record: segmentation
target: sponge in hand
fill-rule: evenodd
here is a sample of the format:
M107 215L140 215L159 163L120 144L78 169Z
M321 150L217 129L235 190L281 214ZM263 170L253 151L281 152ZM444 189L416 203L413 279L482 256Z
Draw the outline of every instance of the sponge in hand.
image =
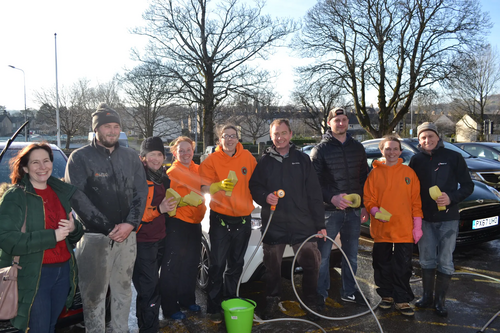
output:
M357 208L359 207L361 203L361 199L360 195L356 194L357 193L353 193L343 196L344 200L345 199L352 202L349 206L352 208Z
M442 193L438 186L436 185L430 188L429 189L429 193L431 197L433 200L437 200L442 194ZM438 204L438 209L439 211L443 211L447 209L446 208L445 206L439 206Z
M170 188L166 190L166 194L165 195L166 199L168 199L172 197L175 199L176 203L175 208L171 211L167 212L169 216L173 216L176 214L176 210L177 206L181 200L182 198L176 191L171 188Z
M375 214L375 218L379 220L388 221L390 221L390 219L392 216L392 214L388 212L388 211L381 207L380 208L380 212L378 212Z

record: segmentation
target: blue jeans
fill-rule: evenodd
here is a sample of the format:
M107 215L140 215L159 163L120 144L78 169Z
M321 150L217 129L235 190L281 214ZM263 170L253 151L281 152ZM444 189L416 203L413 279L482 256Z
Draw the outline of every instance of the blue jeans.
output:
M438 222L428 222L423 219L422 226L423 235L418 243L420 264L422 269L436 269L444 274L451 275L454 273L453 252L455 248L459 225L459 221L457 220Z
M54 332L57 319L64 307L70 288L69 274L70 270L69 261L59 265L51 264L42 266L39 285L31 310L29 324L29 333L41 333Z
M353 270L356 275L357 267L357 261L358 245L360 234L360 209L347 209L342 211L336 211L326 212L331 214L326 223L327 235L334 240L339 232L343 250L348 258ZM321 253L321 261L318 284L318 293L325 298L328 297L328 291L330 287L330 282L329 261L332 245L332 241L328 241L318 240L318 247ZM342 255L342 264L341 277L342 283L341 296L350 296L357 290L355 282L355 278L350 271L346 260Z

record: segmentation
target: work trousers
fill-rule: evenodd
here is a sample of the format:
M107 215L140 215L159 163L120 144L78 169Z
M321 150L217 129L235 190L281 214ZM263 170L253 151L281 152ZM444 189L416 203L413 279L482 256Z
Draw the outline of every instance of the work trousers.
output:
M139 332L143 333L150 332L158 333L159 327L159 310L160 306L159 275L159 270L164 253L165 238L155 242L137 242L137 257L135 262L132 280L137 293L136 304L136 315L138 322Z
M374 243L372 254L373 259L372 264L374 271L374 277L375 283L378 287L376 292L382 297L392 297L396 303L408 303L414 299L414 295L410 286L410 279L412 275L412 261L413 243Z
M161 267L160 280L161 304L163 314L165 318L169 317L173 314L180 311L180 307L188 307L196 303L195 291L196 287L196 281L200 259L201 245L201 224L193 224L174 218L167 219L165 249Z
M121 333L128 332L128 323L132 294L131 286L132 274L136 257L136 235L134 231L121 243L115 242L105 235L96 233L85 233L77 245L75 252L79 274L79 285L82 299L86 333L102 333L106 331L105 318L106 309L105 308L106 296L109 286L111 301L110 307L111 313L111 320L110 327L112 332Z
M298 254L296 261L303 269L302 292L303 301L307 305L315 305L317 297L317 287L321 255L318 249L316 241L305 243ZM273 245L267 244L263 244L264 260L264 264L266 268L266 296L281 296L281 269L282 259L286 244L277 244ZM302 243L292 245L295 254Z
M216 313L221 311L221 303L224 298L236 297L236 292L237 284L242 272L244 263L244 257L248 244L251 233L251 221L250 216L244 217L246 222L232 225L227 224L222 225L215 211L210 211L210 229L209 233L211 250L210 251L209 283L208 290L207 313Z

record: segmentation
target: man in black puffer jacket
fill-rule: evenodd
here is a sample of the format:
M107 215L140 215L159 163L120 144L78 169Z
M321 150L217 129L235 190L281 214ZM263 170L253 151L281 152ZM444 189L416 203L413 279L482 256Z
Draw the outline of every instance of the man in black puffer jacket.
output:
M355 275L356 274L357 264L358 241L360 234L360 224L366 221L368 217L365 209L353 208L349 206L352 202L342 198L348 194L358 194L362 199L364 185L368 172L368 167L364 147L347 133L349 119L344 109L335 107L328 115L328 123L331 129L325 133L321 142L311 151L311 159L320 181L325 208L329 216L325 226L329 237L334 239L339 232L343 250L346 254ZM349 269L346 259L342 256L342 268L341 277L342 281L341 296L342 301L366 304L356 287L355 280ZM323 302L327 298L330 285L329 264L332 241L318 242L322 256L318 285L318 293L323 296Z
M296 149L294 144L290 142L292 135L288 119L277 119L270 124L270 134L274 145L266 150L253 173L249 183L250 190L253 198L262 208L261 217L265 227L271 212L271 206L276 206L275 212L263 242L264 262L266 269L266 296L267 306L262 316L267 320L272 317L280 297L281 263L286 244L291 245L295 252L302 243L310 236L319 233L326 236L324 217L324 209L321 201L320 186L314 169L308 156ZM314 310L317 303L317 285L319 268L321 257L317 247L317 242L313 240L305 243L297 257L297 262L304 270L302 286L304 303ZM273 192L280 190L285 190L285 196L278 202L278 198ZM308 314L309 319L316 320L320 318L312 314Z

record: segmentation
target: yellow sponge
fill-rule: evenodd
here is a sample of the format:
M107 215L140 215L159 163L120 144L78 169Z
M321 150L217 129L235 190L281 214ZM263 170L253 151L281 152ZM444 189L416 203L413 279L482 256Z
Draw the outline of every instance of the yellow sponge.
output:
M436 185L430 188L429 189L429 193L431 197L433 200L437 200L442 194L442 193L438 186ZM438 204L438 209L439 211L443 211L447 209L446 208L445 206L439 206Z
M181 200L182 197L174 190L171 188L170 188L166 190L166 194L165 195L166 199L168 199L172 197L175 199L176 203L175 208L171 211L167 212L169 216L173 216L176 214L176 210L177 206Z
M381 207L379 208L380 212L375 213L375 218L379 220L390 221L390 219L392 216L392 214L390 213L385 209Z
M230 179L234 186L236 186L236 184L238 181L238 179L235 172L231 170L230 169L227 179ZM230 196L232 195L232 191L227 191L225 192L226 196Z
M352 202L349 206L353 208L357 208L359 207L361 203L361 198L359 194L353 193L354 194L349 194L344 196L343 198Z

